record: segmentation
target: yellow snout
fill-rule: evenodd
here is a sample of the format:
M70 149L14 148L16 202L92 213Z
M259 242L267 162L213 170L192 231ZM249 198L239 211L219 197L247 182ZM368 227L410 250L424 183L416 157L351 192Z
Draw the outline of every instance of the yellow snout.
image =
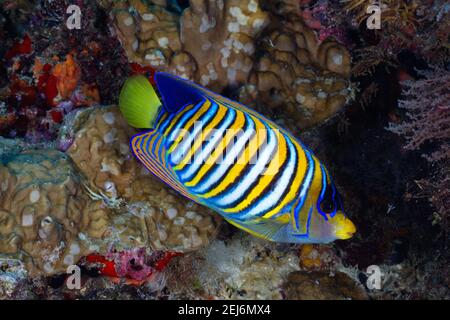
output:
M337 239L341 239L343 240L351 238L356 231L356 227L355 226L351 220L345 217L345 216L342 212L338 212L333 218L331 222L334 224L335 230L335 234Z

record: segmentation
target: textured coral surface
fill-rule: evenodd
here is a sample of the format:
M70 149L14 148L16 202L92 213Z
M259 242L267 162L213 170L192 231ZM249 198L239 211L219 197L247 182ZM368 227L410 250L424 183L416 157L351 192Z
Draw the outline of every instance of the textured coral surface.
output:
M290 121L294 128L307 128L335 115L351 96L349 77L350 69L350 54L346 48L332 38L319 39L313 30L302 22L302 18L295 14L295 9L289 10L282 15L277 16L263 9L257 0L232 1L209 1L205 0L191 1L190 6L184 10L180 16L157 4L146 5L144 1L136 0L109 5L119 37L130 61L151 66L158 70L167 71L195 81L217 92L231 88L237 91L241 101L258 109L266 114Z
M63 271L68 266L74 264L87 250L79 240L79 234L83 232L98 239L106 229L105 223L100 223L108 218L108 210L101 207L101 202L92 202L85 194L79 179L67 155L55 150L47 149L39 150L25 150L16 154L8 154L3 160L0 166L1 186L0 209L1 222L0 237L0 251L24 260L31 274L40 272L50 274Z

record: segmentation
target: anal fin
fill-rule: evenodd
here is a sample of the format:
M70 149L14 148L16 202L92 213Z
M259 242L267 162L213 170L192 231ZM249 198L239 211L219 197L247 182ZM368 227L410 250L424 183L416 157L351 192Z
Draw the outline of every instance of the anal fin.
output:
M235 226L255 236L266 240L277 241L282 236L278 233L287 225L278 222L274 220L262 218L256 221L240 221L224 217L226 221Z

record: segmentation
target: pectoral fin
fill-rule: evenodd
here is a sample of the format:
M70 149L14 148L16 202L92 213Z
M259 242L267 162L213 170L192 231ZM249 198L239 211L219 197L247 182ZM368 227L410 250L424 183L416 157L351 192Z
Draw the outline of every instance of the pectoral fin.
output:
M276 241L280 238L282 230L286 225L270 219L261 219L257 221L253 221L245 222L232 219L225 217L225 220L231 224L257 237L267 240Z

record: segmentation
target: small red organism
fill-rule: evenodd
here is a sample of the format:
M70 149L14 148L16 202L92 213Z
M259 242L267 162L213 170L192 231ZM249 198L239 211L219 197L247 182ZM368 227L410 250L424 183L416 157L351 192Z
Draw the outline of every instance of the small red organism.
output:
M177 256L181 256L183 254L178 252L174 252L166 251L168 252L164 252L163 256L157 261L155 262L154 266L155 270L160 271L162 271L168 264L171 260L173 258Z
M0 130L7 128L13 124L14 124L17 118L15 114L11 113L7 113L9 114L1 115L0 116Z
M86 261L93 264L100 264L104 266L99 270L102 275L110 277L115 277L117 279L118 275L115 268L115 263L113 260L109 260L105 258L105 256L98 254L91 254L86 257Z
M52 117L53 122L58 123L62 123L63 119L63 112L59 110L51 110L50 113L51 119Z
M57 78L50 73L52 66L49 64L45 64L42 69L42 74L39 76L37 86L38 90L45 95L47 104L50 106L54 107L56 104L54 100L58 93L57 86Z
M9 97L11 103L17 102L20 107L25 107L33 105L36 101L37 95L36 89L27 82L27 81L19 79L18 77L14 76L12 79L11 84L9 88L10 92Z
M132 70L132 74L134 75L139 74L146 76L152 85L156 85L156 83L154 79L154 75L156 71L155 69L149 66L143 66L137 63L130 63L130 66Z
M10 59L18 55L25 54L30 54L32 51L32 43L31 39L28 34L25 34L24 38L23 39L20 43L16 43L12 48L5 53L5 58L9 60Z
M182 255L183 253L167 251L156 251L149 255L146 252L145 248L136 248L117 252L113 251L104 256L100 254L91 254L86 257L86 262L93 264L100 264L101 266L99 270L100 274L109 278L115 283L119 282L123 279L127 284L139 286L152 279L155 274L164 270L173 257Z

